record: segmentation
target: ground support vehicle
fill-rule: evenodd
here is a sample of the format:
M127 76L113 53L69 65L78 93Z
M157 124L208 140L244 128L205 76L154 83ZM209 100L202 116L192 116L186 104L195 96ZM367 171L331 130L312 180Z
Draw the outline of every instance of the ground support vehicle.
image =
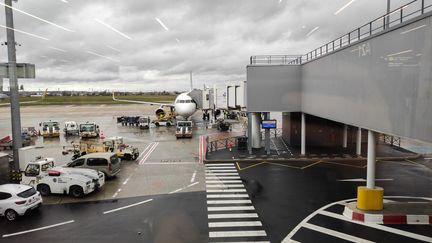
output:
M29 213L29 212L38 208L42 205L42 198L39 192L36 191L33 187L25 185L13 184L4 184L0 186L0 216L5 216L8 221L12 221L16 220L18 216L22 216Z
M175 136L176 134L176 138L191 138L192 136L192 130L193 126L192 125L192 121L177 121Z
M98 125L95 123L86 122L86 123L79 124L79 134L81 138L94 138L99 137L100 133L99 125Z
M135 147L130 145L124 144L123 139L122 137L116 136L117 137L112 137L108 138L103 141L104 148L104 152L114 152L120 158L124 160L135 160L139 157L139 152L138 148Z
M156 127L163 126L168 126L175 125L175 121L172 119L168 117L167 119L167 117L163 117L163 118L153 120L152 122Z
M78 124L74 121L66 121L65 123L64 132L65 136L74 135L79 135L79 128Z
M149 117L140 117L138 120L138 125L140 129L149 129L150 127L151 121Z
M55 137L59 137L60 135L60 131L59 122L50 120L48 121L41 122L39 125L43 128L42 129L41 135L45 138Z
M22 184L31 186L35 188L44 196L50 195L51 193L60 194L69 194L74 197L82 197L92 192L101 187L105 184L105 178L103 173L88 169L89 170L78 170L74 168L60 167L54 167L54 160L50 158L46 158L37 161L28 163L22 176L21 183Z

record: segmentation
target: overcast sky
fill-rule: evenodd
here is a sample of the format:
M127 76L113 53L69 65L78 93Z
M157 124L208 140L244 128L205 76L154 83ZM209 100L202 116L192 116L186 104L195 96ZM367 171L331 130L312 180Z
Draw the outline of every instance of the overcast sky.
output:
M66 90L115 90L119 91L182 90L189 90L189 72L193 70L195 87L231 81L246 80L246 66L251 55L278 54L303 54L385 13L387 0L186 0L20 0L12 6L49 22L45 22L19 12L14 12L15 28L37 36L16 33L16 41L22 45L17 47L17 62L35 63L37 79L33 80L20 80L27 90ZM1 62L7 62L6 46L0 46ZM0 24L5 26L4 6L0 6ZM410 1L392 0L392 9ZM6 30L0 27L1 34L0 41L6 41ZM350 2L352 3L337 14L334 13Z

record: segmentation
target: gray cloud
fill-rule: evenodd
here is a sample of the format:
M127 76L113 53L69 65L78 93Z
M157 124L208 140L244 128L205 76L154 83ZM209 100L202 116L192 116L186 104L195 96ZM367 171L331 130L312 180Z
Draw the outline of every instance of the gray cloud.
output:
M37 65L37 79L19 81L33 89L77 89L162 90L188 90L189 71L193 70L196 86L238 80L246 80L245 69L251 55L266 54L303 54L377 17L385 12L385 1L367 0L358 0L338 15L332 14L338 9L348 2L348 0L283 0L280 4L278 0L164 0L71 0L66 4L59 0L21 0L13 6L65 27L75 32L68 32L19 13L15 13L15 28L49 38L49 42L17 33L15 38L22 46L18 47L18 62L29 62ZM95 21L95 17L131 37L131 41ZM168 26L169 31L164 30L155 20L155 16L159 18ZM407 3L407 0L392 0L394 7ZM318 25L318 30L307 38L306 34ZM4 11L0 11L0 24L4 24ZM110 58L109 59L89 54L87 50ZM6 54L6 47L1 47L0 51ZM59 48L67 52L58 51L49 47ZM3 42L7 38L3 34L0 38ZM6 61L6 56L2 55L2 61ZM107 46L113 47L120 51L115 51Z

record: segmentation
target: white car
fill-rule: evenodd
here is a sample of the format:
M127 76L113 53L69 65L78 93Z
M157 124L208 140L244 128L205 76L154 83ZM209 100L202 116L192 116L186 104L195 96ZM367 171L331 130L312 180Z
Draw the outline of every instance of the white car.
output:
M26 214L42 205L42 198L39 192L30 186L17 184L4 184L0 186L0 216L6 216L7 221L14 221L19 216Z

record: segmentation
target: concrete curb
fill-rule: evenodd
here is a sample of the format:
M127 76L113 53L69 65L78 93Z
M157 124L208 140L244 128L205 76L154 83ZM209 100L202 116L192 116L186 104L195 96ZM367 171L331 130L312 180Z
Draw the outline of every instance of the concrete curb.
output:
M344 209L343 215L351 220L357 221L365 223L386 224L393 224L406 225L404 224L413 225L428 225L432 224L432 215L423 215L401 214L370 214L362 212L357 212L350 208L350 204L356 204L356 202L353 202L346 205Z
M260 162L264 161L273 162L286 162L284 161L291 162L295 161L304 162L317 162L321 160L338 161L365 161L368 159L364 157L352 158L331 158L327 157L323 158L318 158L314 157L316 158L285 158L281 159L265 158L242 159L238 158L231 159L215 160L204 159L204 163L222 163L245 162ZM419 154L416 154L412 156L394 157L377 157L376 160L387 161L401 161L409 159L411 160L420 158L423 155Z

